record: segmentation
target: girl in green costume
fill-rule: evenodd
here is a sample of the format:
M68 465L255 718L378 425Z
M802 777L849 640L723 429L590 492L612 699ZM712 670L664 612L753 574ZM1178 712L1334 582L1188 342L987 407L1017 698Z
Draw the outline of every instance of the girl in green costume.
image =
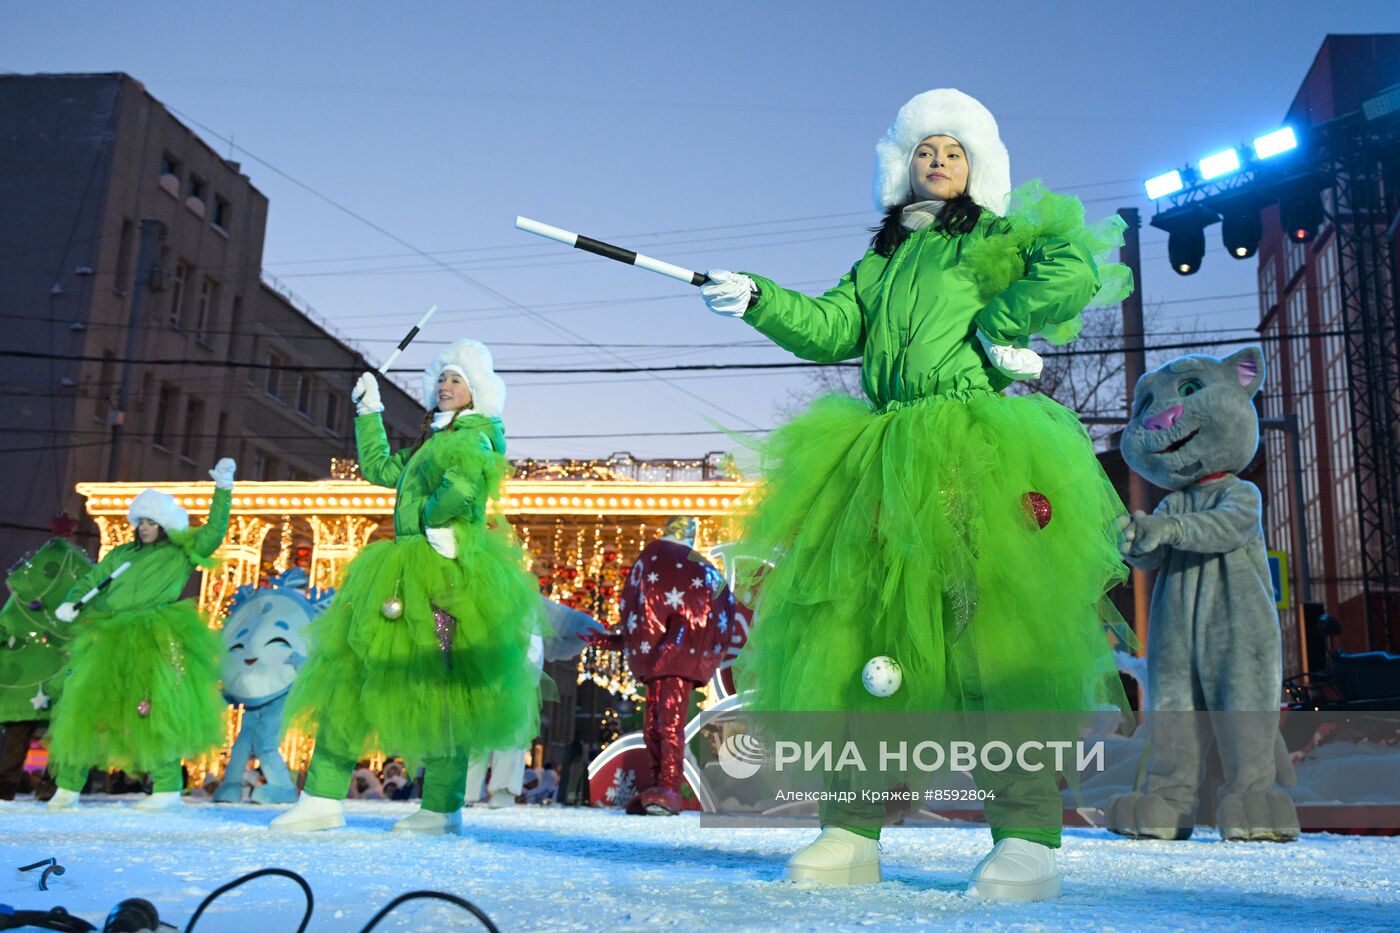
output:
M170 496L149 488L133 499L127 516L135 528L134 541L112 549L70 592L54 615L80 627L70 652L70 674L54 711L47 739L59 789L47 804L52 811L75 805L92 766L152 775L153 793L136 806L142 810L160 810L180 805L181 759L197 757L218 747L224 741L226 704L219 689L223 642L191 600L178 599L195 568L212 566L211 557L223 542L229 520L235 463L225 457L209 473L216 483L206 523L196 530L190 529L187 512ZM130 566L78 610L74 604L128 562Z
M829 363L860 356L865 401L829 396L774 433L764 448L765 481L743 522L744 554L772 565L759 584L755 627L735 665L741 688L752 690L751 709L778 711L1090 711L1123 698L1103 624L1114 617L1104 595L1124 574L1115 543L1116 518L1124 510L1075 414L1041 395L1001 395L1013 381L1038 377L1041 358L1028 348L1032 334L1065 343L1077 334L1080 313L1102 289L1126 294L1126 270L1096 267L1094 256L1121 241L1121 220L1087 228L1080 202L1031 186L1011 197L1009 159L992 116L980 103L953 89L919 94L903 107L877 149L875 201L886 212L870 249L832 289L813 299L761 277L716 271L701 292L712 311L740 318L800 358ZM1052 771L1008 776L1011 785L986 807L996 846L973 874L972 890L990 897L1035 898L1058 895L1059 795ZM822 835L788 862L787 878L839 884L880 880L876 842L884 806L824 808ZM882 654L897 659L904 685L891 696L875 697L862 686L865 662Z
M462 339L442 350L424 373L425 436L418 445L391 454L380 414L383 408L374 374L364 374L355 388L356 434L361 474L368 482L396 489L393 539L368 544L345 569L331 607L308 628L309 656L288 697L286 724L315 734L315 754L298 804L270 824L277 831L310 831L344 825L342 803L356 761L374 751L397 754L426 766L422 809L395 824L394 830L433 833L453 832L459 826L469 755L525 746L537 735L539 674L527 653L538 626L538 592L512 528L503 518L488 515L488 502L498 497L507 466L501 413L506 395L485 345Z

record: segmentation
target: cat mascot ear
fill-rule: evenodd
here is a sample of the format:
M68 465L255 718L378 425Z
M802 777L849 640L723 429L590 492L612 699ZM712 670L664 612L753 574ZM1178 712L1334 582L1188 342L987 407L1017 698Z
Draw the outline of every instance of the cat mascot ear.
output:
M1251 346L1240 350L1226 357L1223 362L1234 368L1240 383L1244 388L1248 396L1253 397L1259 390L1265 381L1266 371L1262 350L1258 347Z

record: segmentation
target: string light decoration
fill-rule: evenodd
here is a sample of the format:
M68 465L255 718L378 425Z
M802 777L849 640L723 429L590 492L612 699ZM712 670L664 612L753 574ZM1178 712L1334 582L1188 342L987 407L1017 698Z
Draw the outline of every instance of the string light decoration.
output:
M617 625L623 577L643 547L659 535L666 519L677 514L693 515L700 521L696 547L704 553L719 537L727 518L738 509L754 485L738 474L729 455L716 451L698 459L641 460L623 452L601 459L517 460L494 509L515 526L526 561L536 575L542 595L590 614L607 626ZM338 458L331 463L331 479L309 482L240 482L234 493L229 535L217 554L220 566L203 572L199 601L216 628L221 626L227 596L243 584L258 582L294 564L308 569L308 576L331 577L363 545L392 535L395 492L360 480L356 461ZM150 485L174 497L197 521L207 517L212 491L208 483L82 483L75 486L100 531L103 552L131 537L125 514L132 498ZM638 693L622 653L588 648L579 656L577 682L589 681L626 702ZM226 763L242 709L230 707L225 749L188 764L194 780ZM314 750L312 739L290 732L280 750L294 771L303 768ZM268 532L280 526L275 543ZM297 529L310 537L298 541Z
M274 574L280 574L286 571L291 564L293 543L292 520L290 515L284 515L281 522L280 545L278 554L272 564Z

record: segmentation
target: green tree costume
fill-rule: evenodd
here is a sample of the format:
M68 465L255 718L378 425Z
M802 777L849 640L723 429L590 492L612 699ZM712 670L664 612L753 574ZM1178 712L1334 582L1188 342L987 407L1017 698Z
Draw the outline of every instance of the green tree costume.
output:
M47 740L60 788L80 792L91 767L119 768L134 773L151 773L155 792L181 790L180 761L217 749L224 741L226 703L218 690L223 643L192 601L179 598L196 567L209 565L228 528L232 491L215 488L207 522L199 528L172 532L149 546L135 541L114 548L68 592L67 601L75 602L124 563L132 566L87 604L72 625L79 630L70 654L70 674L54 713Z
M1090 439L1075 414L1042 395L1002 396L1009 380L990 365L975 335L978 327L997 343L1026 346L1034 333L1072 340L1080 314L1102 285L1093 257L1111 243L1119 227L1085 228L1080 202L1035 188L1020 190L1006 219L984 211L974 229L960 236L932 226L912 232L888 258L870 250L834 287L819 297L801 295L753 274L760 295L742 319L800 358L827 363L861 356L864 400L827 396L773 434L765 446L765 479L743 519L744 554L772 563L757 584L756 625L735 666L741 688L754 690L750 709L776 711L1076 711L1122 702L1122 694L1103 623L1116 617L1104 594L1125 575L1114 538L1122 504L1096 460ZM1058 846L1061 807L1053 775L1043 770L987 805L993 833ZM879 654L894 657L903 668L903 687L890 697L873 696L862 687L861 668ZM884 808L827 808L824 823L876 836ZM1027 510L1029 491L1048 497L1054 516L1043 529Z
M464 413L417 447L391 454L380 414L359 415L355 423L361 473L368 482L395 489L394 538L369 544L345 569L330 608L308 627L309 657L287 700L287 725L314 733L317 746L304 791L318 797L344 798L356 759L372 751L397 754L427 766L423 808L449 813L462 807L468 755L527 745L537 733L539 673L528 655L530 636L536 632L538 594L513 531L504 518L488 517L488 501L498 497L506 465L503 423L497 418ZM455 560L440 556L424 536L427 528L451 528L458 548ZM391 598L403 602L401 618L387 618L383 607Z
M0 743L0 799L11 799L17 790L22 790L23 761L32 737L48 722L66 676L70 643L76 634L73 627L58 620L53 614L73 585L94 566L79 546L57 536L46 542L12 569L5 582L11 594L0 610L0 727L5 731Z

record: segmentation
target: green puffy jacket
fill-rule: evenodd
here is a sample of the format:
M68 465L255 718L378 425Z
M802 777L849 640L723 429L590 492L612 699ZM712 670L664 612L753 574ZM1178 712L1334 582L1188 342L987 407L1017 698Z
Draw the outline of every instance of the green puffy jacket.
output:
M107 578L124 563L130 561L131 567L98 594L84 609L79 621L89 612L116 612L168 605L177 601L196 566L210 558L223 542L229 520L232 494L230 490L215 488L207 520L200 528L173 533L151 545L140 545L134 542L114 547L87 575L70 589L67 599L71 602L79 600L97 583Z
M1095 295L1100 283L1092 255L1083 246L1053 237L1040 238L1019 254L1025 265L1024 275L984 303L971 271L960 264L964 251L974 242L1007 233L1007 222L985 211L973 230L960 236L929 228L911 233L890 258L870 251L832 288L818 298L781 288L766 278L748 273L759 286L760 297L742 318L780 346L806 360L827 363L862 357L862 390L876 406L937 395L1002 390L1012 381L990 366L975 334L979 328L996 343L1026 347L1032 334L1075 318Z
M420 446L391 453L380 414L372 413L356 417L355 428L361 476L369 483L395 489L394 524L395 536L422 535L426 527L447 527L458 521L483 522L488 498L497 491L505 448L504 431L501 419L472 414L459 416L445 430L437 431Z

